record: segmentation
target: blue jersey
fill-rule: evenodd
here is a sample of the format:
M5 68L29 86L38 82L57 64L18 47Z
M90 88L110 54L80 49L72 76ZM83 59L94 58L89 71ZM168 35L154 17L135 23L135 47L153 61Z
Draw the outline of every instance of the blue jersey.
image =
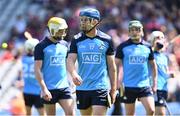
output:
M167 91L167 81L168 77L167 70L168 64L168 60L167 56L163 53L158 52L154 52L154 57L157 65L158 73L158 77L157 86L158 84L157 89L159 90L163 90Z
M22 57L23 73L24 84L24 88L23 92L25 93L39 95L40 93L40 87L38 82L35 77L34 68L34 56L24 56Z
M78 72L81 77L83 81L83 83L79 86L76 87L77 90L90 90L105 89L109 89L110 85L109 84L108 70L107 63L107 55L114 55L114 51L111 38L110 36L98 30L96 36L92 38L86 36L85 34L81 33L77 34L71 44L70 49L70 53L75 53L77 54L78 66Z
M126 87L145 87L150 86L149 74L148 67L149 60L153 60L154 58L152 50L150 46L149 46L143 41L139 43L133 43L131 39L129 39L118 46L117 50L116 55L115 57L120 59L122 60L123 68L123 82Z
M35 48L34 57L35 55L35 60L42 60L42 69L41 69L45 83L47 87L49 90L56 89L64 88L69 86L67 77L66 66L66 59L68 48L68 44L66 41L62 40L60 42L54 43L49 39L47 37L39 43Z

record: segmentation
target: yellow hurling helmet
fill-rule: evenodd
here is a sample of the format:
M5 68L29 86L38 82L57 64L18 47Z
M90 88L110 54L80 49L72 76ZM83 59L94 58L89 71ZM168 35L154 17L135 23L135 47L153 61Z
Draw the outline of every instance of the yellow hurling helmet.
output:
M53 18L50 18L47 25L49 29L50 33L51 36L55 36L55 35L59 30L63 30L68 28L68 26L66 22L63 18L55 17L51 17ZM61 36L66 36L66 34L65 34Z

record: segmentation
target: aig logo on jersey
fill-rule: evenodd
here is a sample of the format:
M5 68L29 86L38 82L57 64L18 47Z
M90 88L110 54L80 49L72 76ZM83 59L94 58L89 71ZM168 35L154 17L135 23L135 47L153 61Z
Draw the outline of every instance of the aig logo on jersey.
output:
M101 62L101 53L87 52L89 53L82 53L82 57L83 63L92 64L100 64Z
M144 56L129 56L129 64L141 64L145 63L146 59L146 57Z
M56 65L57 66L66 64L65 63L65 57L60 55L58 56L51 56L50 59L50 65Z

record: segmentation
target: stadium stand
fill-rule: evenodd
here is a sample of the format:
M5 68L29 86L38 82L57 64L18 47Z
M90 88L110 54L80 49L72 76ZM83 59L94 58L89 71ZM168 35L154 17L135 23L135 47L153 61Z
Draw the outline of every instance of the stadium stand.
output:
M116 46L122 42L128 39L127 30L129 20L136 19L140 20L144 24L145 35L144 39L148 41L150 32L156 30L160 30L164 32L168 41L169 41L180 33L180 0L150 0L152 1L146 0L140 1L132 0L81 0L74 2L76 0L11 0L11 3L7 0L0 0L0 15L1 13L0 22L0 43L11 41L15 43L15 48L19 49L23 44L25 40L24 33L26 31L30 32L34 38L38 38L40 40L47 35L47 30L46 25L49 17L54 16L58 16L62 17L66 19L70 28L68 31L67 41L70 42L73 35L79 32L78 23L77 17L80 9L85 6L90 6L98 8L100 10L103 19L102 24L99 28L111 35L114 42ZM0 116L3 111L3 107L10 104L11 99L15 96L19 94L20 90L16 88L13 84L17 78L17 71L18 64L14 63L12 59L8 61L4 61L0 63L0 83L2 87L0 90ZM178 40L169 46L167 52L171 62L171 70L175 72L177 78L169 81L169 89L170 91L168 100L169 100L168 104L172 113L177 115L180 114L178 105L180 101L179 93L180 89L180 67L180 44L179 40ZM144 109L142 109L141 104L138 104L137 112L144 113ZM5 49L0 49L1 58L5 52ZM10 51L15 57L18 50ZM62 113L62 111L59 107L58 113ZM108 112L109 115L112 110L111 108Z

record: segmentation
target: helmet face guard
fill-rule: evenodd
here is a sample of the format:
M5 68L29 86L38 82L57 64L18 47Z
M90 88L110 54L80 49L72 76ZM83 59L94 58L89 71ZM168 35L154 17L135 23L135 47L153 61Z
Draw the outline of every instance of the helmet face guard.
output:
M133 40L139 39L144 36L143 30L143 26L140 21L134 20L132 21L130 21L128 27L131 39L135 39Z
M81 16L80 19L80 30L86 33L90 31L90 30L96 26L97 25L93 22L95 19L89 17L83 16Z
M56 39L60 37L62 39L66 36L67 32L68 25L67 24L65 20L61 18L57 17L53 17L49 19L51 20L48 21L48 25L47 25L51 36Z
M128 27L129 29L133 27L138 27L136 28L140 27L138 28L143 28L143 26L140 21L136 20L132 20L134 21L130 21Z

